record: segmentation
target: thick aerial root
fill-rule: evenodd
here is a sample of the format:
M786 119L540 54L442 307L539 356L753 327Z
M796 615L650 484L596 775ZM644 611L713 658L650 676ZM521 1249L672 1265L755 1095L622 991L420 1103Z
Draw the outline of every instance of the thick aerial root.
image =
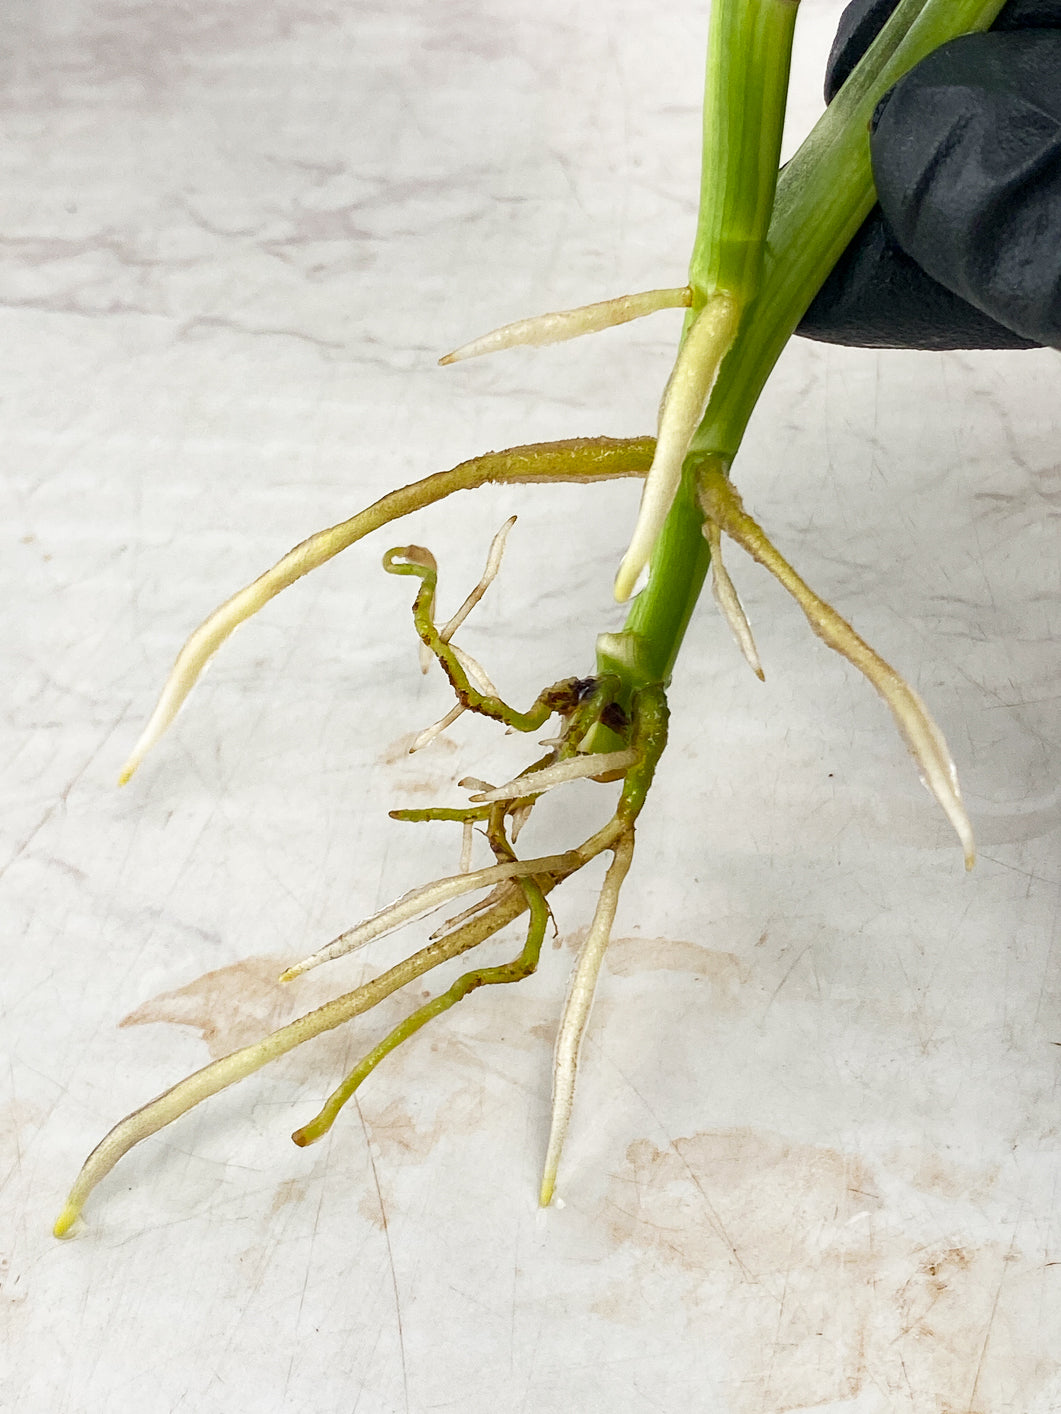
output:
M295 1135L305 1143L322 1133L353 1089L389 1051L431 1019L480 986L518 980L536 967L547 917L546 894L605 850L614 853L597 917L602 921L614 915L613 894L628 864L634 825L666 741L667 710L664 690L658 685L640 689L631 700L628 727L632 760L625 772L613 817L578 846L561 854L520 861L515 857L503 824L522 822L529 801L523 798L455 809L440 808L394 812L400 818L414 820L452 820L465 826L481 820L499 863L415 890L342 938L343 950L411 919L428 907L476 889L490 889L486 899L445 924L424 948L362 986L323 1005L263 1038L207 1065L119 1122L88 1157L54 1226L56 1237L68 1233L90 1193L128 1150L213 1095L243 1079L299 1045L358 1016L429 970L472 949L528 910L531 918L524 950L511 963L467 972L439 997L414 1012L362 1061L327 1103L320 1116ZM542 765L555 760L558 752L571 752L595 712L607 707L614 681L606 677L589 681L571 700L566 731ZM291 977L325 956L319 954L285 973ZM574 1075L558 1091L567 1094ZM597 937L605 923L595 924Z
M886 702L907 745L921 770L922 778L939 803L956 832L963 847L966 869L972 868L975 861L975 843L972 828L961 797L956 769L944 736L919 695L892 666L880 657L829 604L813 592L779 553L754 519L745 511L739 494L723 473L708 468L700 477L699 498L707 523L714 522L772 574L798 602L816 635L860 670Z
M467 951L493 935L527 909L527 898L521 890L513 889L485 915L469 921L464 927L429 945L362 986L315 1009L251 1045L242 1048L203 1067L120 1121L91 1153L77 1177L53 1230L57 1238L66 1235L79 1215L89 1194L130 1149L208 1098L243 1079L303 1043L371 1009L388 996L440 964ZM546 893L567 875L558 874L540 883L541 892Z
M653 463L645 483L635 529L615 581L614 598L621 603L630 599L642 570L647 564L678 489L682 468L694 434L702 418L722 361L736 337L741 313L740 303L725 290L712 295L690 325L664 392L660 408L657 443Z
M618 297L566 310L552 312L519 320L500 327L470 341L437 360L440 365L448 365L471 358L519 346L546 346L619 325L666 308L688 307L692 302L692 289L688 286L655 290Z
M528 445L477 457L384 496L366 510L303 541L255 581L229 598L196 629L179 653L154 710L121 773L120 782L125 784L171 723L208 661L239 624L252 616L282 590L376 529L459 491L494 483L586 482L644 475L650 466L655 443L651 438L621 439L597 438Z
M532 879L522 879L521 884L530 914L527 937L521 953L509 963L475 969L463 974L443 993L418 1008L395 1028L354 1067L328 1099L317 1116L292 1134L293 1141L302 1147L315 1142L328 1132L339 1113L361 1084L387 1055L430 1021L482 986L504 984L522 980L536 970L549 916L548 906L541 888Z
M556 1041L551 1124L539 1195L540 1206L549 1206L553 1196L558 1168L572 1110L580 1049L592 1006L598 975L614 922L620 891L633 857L634 831L631 825L617 841L598 901L592 923L575 965Z

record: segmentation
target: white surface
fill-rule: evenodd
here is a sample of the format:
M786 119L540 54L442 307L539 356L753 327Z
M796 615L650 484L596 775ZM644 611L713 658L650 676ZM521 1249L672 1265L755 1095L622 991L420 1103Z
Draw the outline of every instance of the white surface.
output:
M564 1207L534 1209L547 1117L550 1047L571 953L548 950L535 980L475 995L388 1061L320 1147L299 1152L286 1137L400 1008L318 1043L216 1100L126 1158L92 1199L76 1241L54 1243L48 1229L82 1157L112 1122L193 1067L419 945L415 929L279 994L274 973L385 900L454 863L454 834L387 821L387 807L459 799L458 776L512 774L526 750L476 724L410 761L399 742L446 709L444 684L417 675L407 584L379 571L386 545L421 540L439 553L447 604L475 580L490 536L511 509L520 514L502 576L464 635L513 699L591 663L594 633L620 624L609 586L636 509L636 486L477 493L363 545L286 594L227 646L175 729L124 792L113 781L181 639L209 608L303 536L397 485L487 448L557 436L649 431L677 329L672 313L586 343L436 370L434 355L503 319L680 279L693 226L704 14L700 5L430 4L71 3L8 12L2 261L4 783L2 1024L8 1067L3 1202L5 1408L73 1414L110 1410L336 1413L651 1411L1039 1414L1061 1409L1059 820L1057 355L886 355L795 344L784 356L739 460L745 498L801 569L920 688L951 737L982 852L971 877L876 698L810 636L794 605L732 555L769 676L757 684L707 606L694 624L673 686L673 738L647 812L591 1030L560 1187ZM803 0L794 126L810 123L838 3ZM556 897L565 942L589 921L593 879ZM588 785L553 823L572 837L600 806Z

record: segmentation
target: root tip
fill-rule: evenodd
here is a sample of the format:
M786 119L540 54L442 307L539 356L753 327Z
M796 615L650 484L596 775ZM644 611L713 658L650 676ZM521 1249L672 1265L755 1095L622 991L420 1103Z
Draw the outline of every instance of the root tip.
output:
M635 568L629 565L628 560L624 560L621 564L613 586L613 595L616 602L622 604L627 603L632 595L640 569L640 564Z
M67 1236L80 1215L80 1207L68 1202L64 1207L55 1222L52 1230L54 1237L61 1239Z

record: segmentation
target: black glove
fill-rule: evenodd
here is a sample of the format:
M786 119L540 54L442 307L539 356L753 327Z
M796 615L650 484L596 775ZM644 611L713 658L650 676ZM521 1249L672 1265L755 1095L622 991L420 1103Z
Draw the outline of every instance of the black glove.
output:
M1061 347L1061 0L1009 0L991 31L954 39L928 56L890 90L874 113L871 154L879 201L823 285L796 332L808 337L847 345L932 349ZM894 9L899 0L854 0L842 15L828 65L825 100L830 101Z

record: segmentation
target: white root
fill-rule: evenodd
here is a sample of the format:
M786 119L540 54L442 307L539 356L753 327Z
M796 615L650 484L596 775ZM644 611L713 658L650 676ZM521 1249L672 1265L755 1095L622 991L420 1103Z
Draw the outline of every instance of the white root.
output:
M621 563L614 586L614 598L624 603L632 596L641 572L647 565L678 488L683 464L694 434L703 415L722 362L736 335L740 314L740 303L726 291L719 291L710 297L691 325L677 358L661 402L656 450L652 467L646 480L633 536Z
M466 710L462 703L457 702L443 717L419 733L414 739L409 749L409 754L415 753L428 745L459 718Z
M481 693L489 696L498 697L499 693L482 666L476 659L455 645L450 645L458 662L465 672L472 685Z
M288 968L280 976L280 981L287 982L320 965L356 950L464 894L491 887L504 880L559 871L568 872L580 862L579 851L503 863L440 879L410 891L374 915L342 933L323 948Z
M166 1126L205 1099L245 1078L308 1037L297 1029L311 1018L304 1017L257 1042L242 1048L203 1067L120 1121L90 1154L77 1177L53 1229L55 1237L64 1237L79 1216L88 1196L125 1153L138 1143Z
M467 776L460 779L457 783L459 788L471 791L489 791L495 788L489 783L477 777Z
M614 771L625 770L638 760L638 753L632 747L614 752L578 755L524 774L498 787L486 789L470 797L471 802L477 804L493 803L542 793L572 780L593 777Z
M709 519L704 522L704 533L711 547L712 592L716 603L746 661L760 681L766 680L749 622L734 585L723 563L720 529L716 523Z
M558 1168L572 1112L580 1049L590 1014L599 971L611 934L621 888L633 857L634 838L632 829L628 829L616 842L612 861L608 868L591 925L575 965L556 1041L551 1124L539 1195L540 1206L547 1207L553 1199Z
M482 899L477 901L460 913L447 919L433 932L429 936L429 942L436 942L465 922L493 906L500 898L505 890L510 885L501 882Z
M481 599L499 572L508 535L511 529L515 525L517 517L512 514L495 535L491 543L483 573L478 583L469 594L462 605L441 630L440 637L444 643L449 643L457 629L464 623L471 611Z
M903 738L920 769L923 780L940 805L962 843L966 870L975 864L975 842L971 823L962 801L956 768L945 738L921 698L903 677L865 642L832 606L815 594L777 550L755 520L744 510L740 496L724 475L712 471L701 478L700 499L707 520L715 522L783 585L799 604L816 636L854 665L868 679L887 704Z
M574 308L525 318L502 326L468 342L437 360L441 366L519 346L546 346L622 324L665 308L689 307L693 291L687 286L627 295Z

